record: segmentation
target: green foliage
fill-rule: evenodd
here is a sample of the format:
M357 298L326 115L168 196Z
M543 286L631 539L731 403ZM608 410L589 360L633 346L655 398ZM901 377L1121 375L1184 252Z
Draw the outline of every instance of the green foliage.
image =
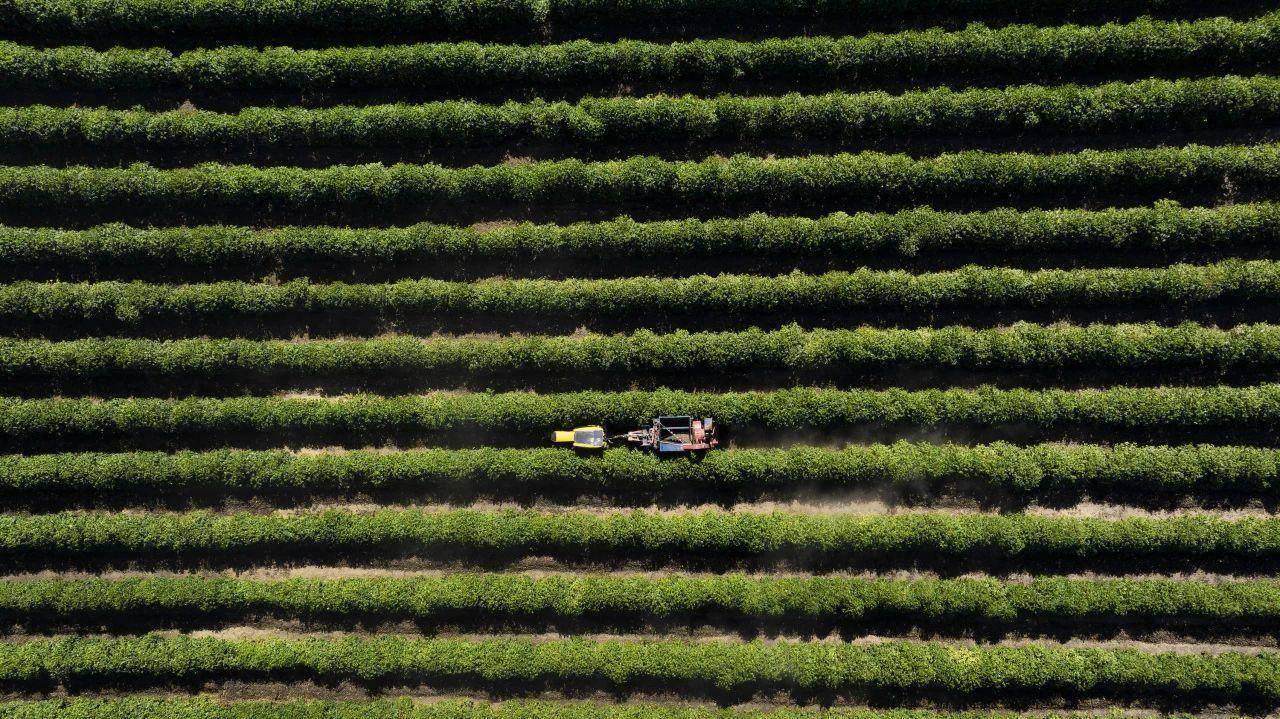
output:
M1241 325L1226 331L1188 323L1173 328L1151 324L1070 326L1018 324L1005 328L803 330L795 325L776 331L656 334L643 330L627 335L578 334L558 337L409 337L351 340L274 341L189 339L167 341L97 338L58 342L0 338L0 378L33 380L152 379L159 381L269 381L286 376L288 382L304 383L313 378L367 379L411 376L429 385L433 373L455 376L464 373L471 382L498 375L577 375L588 373L747 372L761 370L830 373L872 371L905 367L960 368L968 370L1052 370L1068 368L1211 368L1217 370L1280 367L1280 325Z
M180 169L158 169L145 165L116 168L25 166L0 167L0 212L43 210L107 214L126 206L134 211L194 213L219 210L248 215L260 212L325 212L413 207L428 214L458 209L452 205L480 202L564 205L576 203L720 206L748 202L777 206L818 206L855 203L891 206L933 201L1009 202L1012 197L1032 200L1065 195L1110 196L1145 192L1167 197L1199 193L1222 193L1226 177L1234 191L1252 194L1271 192L1280 181L1280 143L1249 146L1197 146L1052 154L965 152L920 159L874 152L785 158L714 157L699 161L668 161L649 156L604 162L584 162L578 159L456 168L433 165L337 165L321 169L205 164Z
M288 0L263 3L229 0L7 0L0 2L0 27L8 35L62 38L62 42L113 39L124 36L140 41L234 42L284 33L330 38L347 36L465 38L495 35L521 37L554 31L567 32L603 26L618 35L635 26L697 21L714 29L728 23L767 20L854 21L860 24L917 24L920 17L929 17L932 23L962 24L970 20L1049 22L1102 17L1133 17L1154 11L1199 13L1198 3L1188 0L855 0L836 2L820 0L554 0Z
M1015 424L1046 429L1064 425L1110 428L1189 428L1256 429L1280 427L1280 384L1266 384L1252 387L1168 388L1117 388L1078 391L1058 390L842 390L801 388L766 392L702 393L669 390L540 394L519 392L463 394L441 393L393 397L354 395L332 398L255 397L160 399L34 399L0 398L0 438L10 442L91 440L127 443L141 439L204 439L221 434L268 436L284 433L342 437L346 443L380 443L389 435L412 432L421 442L431 442L435 434L459 430L493 431L524 439L542 438L553 429L597 422L619 430L647 424L653 416L684 413L711 417L732 428L829 430L873 423L904 424L926 427L945 425L997 426Z
M1185 307L1226 302L1274 302L1280 299L1280 262L1230 260L1208 265L1178 265L1156 268L1131 268L1027 270L970 266L954 271L917 274L899 270L861 270L810 275L795 272L782 276L728 275L669 278L576 279L556 280L523 279L462 282L426 279L373 284L312 283L304 279L277 284L228 281L205 284L162 285L138 281L77 283L22 281L0 285L0 319L15 322L93 322L108 325L164 321L248 320L336 312L359 312L386 319L479 315L492 317L629 318L657 313L713 314L747 319L781 313L837 313L854 310L883 309L1074 307L1143 305Z
M1274 655L1145 653L1133 650L1069 649L1044 646L1008 647L959 647L944 644L890 643L863 645L810 643L733 643L682 641L487 640L429 639L397 637L236 640L148 635L135 638L64 638L0 644L0 680L20 686L49 678L55 682L195 681L232 678L313 677L321 681L458 683L481 688L532 682L568 686L595 683L621 690L658 683L736 691L773 687L806 691L863 692L878 691L945 692L963 696L992 692L1153 700L1210 696L1229 703L1280 701L1280 668Z
M539 142L572 145L627 142L751 141L774 138L827 139L856 144L872 138L908 134L991 134L1118 133L1157 130L1165 131L1272 124L1280 120L1280 81L1272 77L1229 77L1186 80L1150 80L1094 86L1028 86L960 91L943 88L894 96L884 93L701 98L697 97L589 98L574 103L535 101L492 105L454 101L412 105L346 106L313 109L257 107L230 114L192 110L150 111L36 106L0 108L0 146L56 150L65 145L135 149L140 152L174 150L224 151L227 147L260 150L289 147L463 146Z
M345 553L438 556L444 553L479 554L489 559L546 556L578 562L588 557L663 557L676 561L720 559L796 560L803 563L850 567L865 566L881 560L945 560L1110 562L1238 560L1269 561L1280 557L1280 518L1226 520L1204 515L1108 520L1049 515L916 513L892 515L822 515L708 510L686 513L642 511L601 513L577 512L384 509L369 514L335 510L286 514L214 513L206 512L133 514L86 512L0 516L0 555L13 560L162 558L277 556L295 561L304 557Z
M430 449L296 454L285 450L251 451L100 453L0 456L0 497L21 501L38 496L54 496L89 504L122 496L185 497L195 493L269 495L275 493L337 494L396 491L432 496L474 492L499 499L532 492L627 493L682 491L708 494L897 488L908 491L991 492L1026 499L1065 492L1199 495L1225 493L1258 497L1280 495L1280 450L1209 445L1177 446L1046 444L1021 447L1001 442L974 446L903 442L843 448L736 449L710 453L699 462L667 462L629 450L610 450L589 459L561 449Z
M608 43L584 41L534 45L484 45L472 42L300 50L284 47L253 48L241 46L193 50L177 54L158 48L97 51L87 47L38 48L0 42L0 88L69 88L111 90L179 86L192 91L243 90L342 91L363 88L434 88L466 93L480 88L701 83L708 85L757 80L824 82L848 89L943 77L956 82L978 84L996 75L1023 82L1077 75L1196 72L1250 72L1275 67L1280 53L1280 14L1272 13L1247 22L1219 18L1189 22L1164 22L1143 18L1128 24L1046 27L1017 25L994 29L977 24L952 32L930 30L842 37L798 37L747 42L721 39L662 44L630 40Z
M460 618L483 621L587 619L625 623L716 616L718 621L861 622L947 623L958 633L978 625L1017 628L1036 623L1090 622L1180 625L1186 622L1211 622L1257 629L1280 626L1280 585L1271 580L1204 582L1185 580L1036 578L1027 583L980 579L952 579L764 578L742 575L671 575L660 578L589 575L454 574L397 578L251 580L219 577L18 580L0 581L0 615L8 622L92 623L150 616L162 620L197 621L212 614L222 620L261 616L291 620L365 620L447 622Z
M427 224L385 229L357 229L326 227L261 228L215 226L144 229L111 224L80 231L0 226L0 266L11 272L24 265L45 269L88 268L94 273L115 273L143 265L202 271L214 277L227 265L247 263L297 273L299 265L377 266L393 271L397 265L457 261L556 259L663 258L734 256L786 260L820 258L856 260L891 255L926 257L944 251L999 253L1110 250L1191 250L1206 253L1232 253L1245 246L1280 246L1280 204L1238 204L1211 208L1185 207L1166 201L1152 207L1093 210L1000 210L964 214L915 209L892 214L837 213L816 219L755 214L741 219L691 219L640 223L628 218L563 226L524 224L484 230Z
M63 42L124 37L162 42L170 40L210 42L213 38L235 42L240 35L269 36L273 33L322 34L366 33L371 34L415 33L443 38L478 33L505 32L522 34L546 22L549 8L548 0L287 0L271 2L254 2L243 0L3 0L0 4L0 25L6 34L57 37Z
M713 368L717 371L789 370L799 372L873 371L910 366L987 370L1044 370L1070 368L1211 368L1221 370L1280 366L1280 329L1269 325L1240 326L1225 331L1188 324L1173 328L1148 325L1042 326L1019 324L1009 328L981 330L956 327L939 330L800 330L797 326L772 332L654 334L647 331L618 336L578 335L564 337L455 338L306 341L85 339L65 342L0 339L0 377L29 380L154 379L168 381L265 382L283 376L300 383L312 378L369 379L411 375L429 385L433 372L450 377L465 373L472 382L500 375L574 375L584 373L652 373Z
M644 704L635 702L607 703L512 700L498 702L445 699L422 703L409 698L348 701L238 701L223 703L204 696L173 698L80 698L0 702L1 719L1019 719L1017 714L1006 712L938 712L923 710L893 710L788 708L767 710L736 708L726 709L692 706ZM1057 712L1040 715L1048 719L1088 719L1089 714L1072 712Z

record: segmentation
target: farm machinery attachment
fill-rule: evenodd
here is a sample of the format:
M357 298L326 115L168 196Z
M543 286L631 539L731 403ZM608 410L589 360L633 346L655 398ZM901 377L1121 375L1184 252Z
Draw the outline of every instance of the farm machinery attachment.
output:
M606 436L603 427L593 425L554 433L553 441L558 444L565 444L581 450L599 450L615 442L623 442L640 450L652 452L661 456L672 456L705 451L719 446L718 430L712 418L696 419L690 416L661 416L653 419L649 427L633 430L622 435Z

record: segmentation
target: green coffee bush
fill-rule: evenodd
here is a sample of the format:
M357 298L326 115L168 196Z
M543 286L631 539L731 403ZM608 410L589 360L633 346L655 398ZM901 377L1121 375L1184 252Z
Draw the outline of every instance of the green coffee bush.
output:
M246 321L352 311L388 320L431 317L455 318L460 316L625 319L656 313L709 313L745 319L782 313L840 313L868 309L913 311L949 308L1040 308L1151 305L1175 308L1220 303L1268 303L1280 300L1280 262L1230 260L1208 265L1181 264L1158 268L1130 268L1030 270L968 266L959 270L916 274L900 270L861 270L810 275L795 272L780 276L728 275L669 278L574 279L558 280L521 279L462 282L426 279L374 284L312 283L304 279L277 284L230 281L201 284L166 285L143 282L17 282L0 285L0 320L29 323L90 322L109 326L161 322Z
M318 227L253 228L230 226L213 226L146 229L109 224L81 231L0 226L0 268L20 276L24 267L58 271L72 268L91 275L126 272L135 267L167 268L216 278L229 265L250 265L291 274L315 270L315 265L378 267L393 272L397 266L494 260L514 263L538 259L701 258L727 255L789 261L812 258L856 262L886 256L926 258L949 251L991 254L1118 251L1235 254L1251 246L1280 246L1280 205L1268 203L1226 205L1212 208L1186 207L1165 200L1152 207L1093 210L1001 210L964 214L918 209L891 214L837 213L815 219L754 214L742 219L678 220L639 223L628 218L563 226L524 224L483 230L431 224L381 229Z
M934 134L950 135L1092 133L1189 130L1264 125L1280 122L1280 79L1258 76L1111 83L1098 86L1027 86L959 91L937 89L894 95L884 93L766 96L590 98L574 102L508 102L498 105L451 101L414 105L344 106L312 109L257 107L231 114L194 110L149 111L36 106L0 108L0 147L39 148L55 152L67 145L106 149L128 149L143 154L180 150L216 153L232 148L251 150L328 147L438 147L503 145L522 142L555 143L577 147L594 143L722 141L755 141L773 139L825 139L856 145L874 138Z
M472 382L503 375L577 375L585 373L661 373L712 369L704 374L766 370L829 373L880 371L906 367L953 368L972 370L1016 370L1188 368L1222 370L1280 368L1280 326L1244 324L1226 331L1188 323L1173 328L1151 324L1070 326L1018 324L1005 328L803 330L795 325L776 331L656 334L644 330L627 335L576 335L563 337L433 338L427 340L411 337L352 340L269 341L200 339L161 341L138 339L86 339L67 341L0 339L0 378L80 381L132 379L245 382L280 380L303 384L314 378L369 379L411 376L429 386L433 375L465 376Z
M177 169L158 169L145 165L116 168L25 166L0 168L0 212L65 211L109 215L123 207L136 211L187 213L231 211L248 216L263 212L308 213L407 208L430 215L474 203L649 205L715 208L743 204L801 207L859 204L891 207L931 202L1009 203L1014 197L1029 201L1063 197L1156 194L1164 198L1223 192L1225 176L1236 193L1268 194L1280 183L1280 143L1259 145L1138 149L1052 154L966 152L919 159L875 152L783 158L714 157L699 161L669 161L647 156L607 162L584 162L578 159L456 168L433 165L338 165L320 169L207 164Z
M0 516L0 555L14 561L85 560L147 558L172 559L274 557L290 559L347 553L428 556L481 555L488 559L545 556L577 561L592 557L660 558L675 562L754 559L774 562L789 559L826 566L861 567L881 560L951 562L1108 562L1134 567L1153 561L1199 562L1228 560L1256 562L1280 559L1280 519L1251 517L1233 520L1191 514L1162 518L1135 517L1118 520L1015 514L908 513L893 515L824 515L713 510L685 513L642 511L601 513L577 512L384 509L369 513L336 510L279 514L190 512L137 514L90 512Z
M1233 494L1258 497L1280 494L1280 449L1204 445L1172 446L1045 444L1022 447L1002 442L977 446L900 442L843 448L735 449L710 453L699 462L667 462L625 449L607 450L598 457L581 457L565 449L428 449L294 454L286 450L250 451L96 453L0 456L0 499L21 502L37 497L59 497L61 502L91 504L126 497L186 497L199 494L264 495L287 493L334 495L396 491L431 497L472 493L499 498L543 492L592 494L690 492L719 494L788 493L814 487L830 491L897 489L907 491L986 493L1026 499L1063 493L1157 495Z
M177 54L160 48L95 50L87 47L36 48L7 42L0 43L0 88L34 89L120 90L175 86L194 92L238 90L283 91L342 91L365 88L428 88L466 95L483 89L607 85L722 84L737 81L802 81L856 89L946 78L952 84L989 84L993 76L1022 82L1049 81L1077 75L1198 73L1209 67L1219 72L1249 73L1276 67L1280 51L1280 14L1272 13L1245 22L1219 18L1177 23L1142 18L1126 24L1046 27L1015 25L996 29L975 25L951 32L928 30L840 37L797 37L749 42L720 39L665 44L630 40L603 43L580 40L560 44L484 45L472 42L298 50L287 47L252 48L240 46L193 50Z
M172 0L6 0L0 4L0 26L8 36L55 37L68 41L102 42L128 36L132 41L193 43L242 42L247 38L274 40L282 33L320 40L358 36L391 37L471 38L497 36L522 38L552 32L560 34L599 28L609 35L631 35L640 27L697 21L699 28L717 29L764 19L816 22L851 22L859 26L917 26L924 17L934 24L963 25L970 21L1031 22L1095 21L1099 17L1133 17L1155 12L1204 15L1204 8L1190 0L911 0L856 0L845 2L814 0L648 0L644 2L602 0L290 0L286 2L248 3L231 0L203 0L197 3Z
M553 429L594 422L622 430L646 424L656 415L680 413L711 417L736 430L831 430L874 423L903 424L924 427L955 425L986 427L1016 424L1047 429L1068 425L1115 429L1231 428L1257 430L1280 426L1280 385L1266 384L1252 387L1160 388L1119 387L1100 390L871 390L795 389L762 392L702 393L671 390L542 394L518 392L461 394L443 393L394 397L355 395L333 398L254 397L162 399L34 399L0 398L0 439L10 442L95 441L128 444L139 439L179 441L220 435L270 437L288 433L325 437L342 436L347 443L380 442L391 435L411 433L421 442L429 443L439 435L457 430L496 432L526 441L544 437Z
M782 621L802 625L806 623L895 622L947 625L958 634L982 625L1017 629L1036 623L1104 622L1109 627L1131 622L1175 628L1186 622L1237 625L1253 630L1280 625L1280 586L1269 580L1202 582L1189 580L1036 578L1027 583L982 579L947 579L767 578L743 575L672 575L661 578L562 574L536 577L499 573L387 578L257 580L221 577L13 580L0 582L0 614L7 622L80 624L156 616L156 622L234 621L263 616L287 620L362 621L366 618L446 623L462 618L477 622L590 620L624 624L667 619L682 621Z
M156 683L302 676L327 681L435 683L452 682L481 689L528 682L568 685L600 682L618 691L650 684L710 687L726 692L770 688L859 694L872 691L943 692L962 697L991 692L1152 700L1212 697L1233 704L1280 701L1280 672L1272 655L1147 653L1125 650L987 646L958 648L947 644L913 643L853 644L673 641L475 640L392 637L229 640L204 637L150 635L136 638L62 638L0 643L0 680L19 687L48 679L64 684L83 681Z
M161 699L142 697L118 698L82 698L35 700L11 700L0 703L0 718L5 719L1016 719L1014 713L989 711L939 712L920 710L893 710L788 708L764 710L736 708L724 709L693 706L644 704L635 702L611 703L508 700L500 702L442 699L424 703L410 698L342 701L318 700L262 701L219 701L204 696ZM1087 719L1087 713L1061 712L1045 714L1048 719Z

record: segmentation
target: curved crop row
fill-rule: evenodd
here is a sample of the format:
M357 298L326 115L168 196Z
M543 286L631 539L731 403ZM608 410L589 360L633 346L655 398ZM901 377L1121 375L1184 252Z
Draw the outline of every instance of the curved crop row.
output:
M0 147L58 149L68 145L148 151L249 149L258 150L287 147L434 147L493 145L527 142L558 143L579 147L586 143L685 142L700 140L827 139L856 144L879 137L909 134L989 134L1120 133L1147 130L1169 131L1259 125L1280 121L1280 79L1272 77L1231 77L1188 80L1149 80L1093 86L1029 86L961 91L937 89L894 96L883 93L700 98L696 97L590 98L575 103L534 101L490 105L467 102L442 102L417 105L347 106L314 109L257 107L231 114L194 110L147 111L37 106L0 108Z
M1147 496L1234 494L1256 497L1280 494L1280 450L1210 445L1176 446L1045 444L1022 447L1001 442L978 446L900 442L843 448L737 449L707 454L700 462L667 462L630 450L608 450L590 459L562 449L479 449L327 452L298 454L285 450L102 454L0 455L0 498L20 502L51 495L64 504L92 504L132 497L154 498L292 493L339 495L392 491L430 497L472 494L501 498L532 493L646 495L665 492L751 494L896 488L908 492L954 491L1028 498L1065 493L1124 494Z
M20 273L24 265L43 269L90 268L93 274L110 274L140 267L160 267L215 276L227 266L248 264L295 274L316 263L340 266L345 273L360 265L393 268L398 265L457 261L567 259L734 257L863 259L876 255L924 256L949 251L994 253L1079 252L1104 250L1230 252L1245 246L1280 247L1280 204L1266 203L1187 208L1165 200L1152 207L1093 210L1001 210L960 214L919 208L892 214L836 213L816 219L755 214L741 219L682 220L638 222L628 218L563 226L524 224L486 229L426 224L386 229L319 227L252 228L240 226L179 227L155 229L108 224L83 231L0 226L0 269Z
M1223 302L1274 302L1280 299L1280 261L1229 261L1203 266L1181 264L1162 268L1039 270L969 267L955 271L915 274L903 271L860 270L812 275L797 273L773 277L741 275L581 280L500 280L477 282L410 280L376 284L314 283L302 279L279 284L230 281L205 284L18 282L0 285L0 318L12 322L83 322L136 324L146 322L281 318L331 312L370 314L387 319L481 315L493 317L626 318L657 313L690 313L745 317L783 313L835 313L868 309L909 310L967 308L1086 307L1128 305L1196 306Z
M191 91L246 90L338 91L361 88L436 88L464 94L495 88L727 82L782 80L832 84L845 88L872 87L939 76L958 82L1004 77L1024 82L1087 74L1121 73L1252 72L1276 67L1280 51L1280 14L1272 13L1246 22L1220 18L1187 22L1140 20L1127 24L1048 27L1018 25L993 30L979 25L952 32L933 30L836 38L804 37L758 41L704 40L663 44L626 40L612 43L577 41L554 45L491 45L451 43L308 50L237 47L192 50L178 54L159 48L98 51L85 47L34 48L7 42L0 43L0 88L113 90L179 86Z
M907 367L954 368L969 370L1145 369L1168 368L1215 369L1280 368L1280 326L1259 324L1223 330L1187 323L1174 327L1146 324L1072 326L1020 324L1005 328L803 330L796 325L770 332L753 329L740 332L656 334L646 329L629 334L478 338L468 337L408 337L355 340L290 340L196 339L166 340L95 338L60 342L0 338L0 378L35 380L148 379L158 381L191 381L303 383L315 378L367 379L410 376L428 384L434 376L464 376L473 383L495 375L578 375L588 373L662 373L690 371L709 377L715 373L772 370L812 373L872 372Z
M543 437L553 429L593 422L622 430L647 424L653 416L680 413L711 417L735 429L829 429L878 423L924 426L955 425L999 426L1013 424L1043 428L1069 425L1114 428L1228 428L1256 430L1280 426L1280 385L1269 384L1245 388L1114 388L1102 390L962 390L884 391L807 389L715 394L664 390L618 392L462 394L435 394L392 397L357 395L335 398L242 397L219 399L0 399L0 438L11 442L89 440L128 442L161 438L172 440L251 435L259 437L286 434L342 438L347 442L385 440L389 435L409 434L426 443L439 434L459 430L496 432L513 439Z
M16 686L83 681L156 684L210 680L307 677L327 681L427 683L442 682L480 688L550 684L554 686L604 686L616 691L651 686L686 686L723 692L775 689L838 693L893 692L946 693L958 696L1025 693L1152 700L1206 698L1235 703L1280 701L1280 663L1275 655L1222 654L1214 656L1097 649L1069 649L1038 646L957 648L946 644L889 643L865 645L811 643L476 640L375 637L371 638L230 640L202 637L152 635L138 638L64 638L0 643L0 682Z
M642 2L607 0L291 0L287 2L249 3L232 0L204 0L197 5L170 0L6 0L0 4L0 26L6 36L62 38L66 41L96 41L126 37L137 41L243 42L246 36L270 38L284 33L319 38L342 38L354 33L379 37L466 38L496 36L523 37L551 31L564 32L604 26L618 34L636 32L643 26L698 21L702 27L768 19L816 22L846 21L866 26L918 24L921 17L930 18L930 23L977 21L1057 22L1105 17L1133 17L1151 12L1208 14L1193 0L913 0L861 0L834 2L819 0L667 0Z
M117 168L0 166L0 211L62 210L109 214L122 208L187 213L236 208L237 213L363 210L410 207L426 213L457 211L468 203L526 203L560 207L583 203L717 207L752 202L764 205L818 207L832 203L894 206L924 202L1033 200L1060 196L1158 193L1167 196L1223 191L1225 177L1237 193L1266 194L1280 184L1280 143L1260 145L1139 149L1053 154L967 152L920 159L874 152L788 158L714 157L699 161L667 161L647 156L607 162L568 160L455 168L432 165L339 165L321 169L210 164L164 170L144 165Z
M695 513L635 511L623 513L386 509L369 514L337 510L280 514L149 513L141 514L82 512L0 516L0 556L16 561L152 558L188 560L211 557L224 560L260 556L291 561L342 554L430 557L434 559L478 557L487 562L543 555L576 562L595 559L694 562L717 560L793 561L814 566L862 567L886 561L937 563L1081 562L1116 563L1130 572L1151 561L1273 561L1280 558L1280 519L1272 517L1226 520L1204 515L1108 520L1049 515L916 513L877 515L765 513L711 510Z
M462 619L473 622L594 620L622 624L669 619L698 622L734 620L837 623L894 622L949 625L956 633L982 625L1013 627L1039 624L1104 622L1109 626L1129 622L1172 626L1187 622L1210 622L1256 629L1280 624L1280 585L1268 579L1210 583L1186 580L1088 580L1037 578L1026 584L986 579L908 580L829 578L777 579L737 575L642 577L595 575L454 574L405 578L289 579L267 581L229 578L157 577L139 579L27 580L0 582L0 614L8 622L64 624L116 622L147 616L154 622L212 620L212 624L263 616L285 619L361 621L365 619L446 623Z

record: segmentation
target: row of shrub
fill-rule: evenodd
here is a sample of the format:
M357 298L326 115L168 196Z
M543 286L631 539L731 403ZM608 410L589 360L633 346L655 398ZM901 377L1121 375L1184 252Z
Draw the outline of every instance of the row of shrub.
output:
M1280 517L1248 517L1232 520L1197 514L1107 520L1058 515L921 513L886 515L820 514L710 510L698 512L631 511L627 512L384 509L370 513L335 510L274 514L192 512L165 513L68 512L49 514L0 514L0 554L11 561L108 560L125 563L136 558L191 559L210 557L241 562L253 556L292 561L335 554L416 556L437 559L480 557L487 561L534 556L576 561L637 559L705 562L713 558L796 562L859 568L887 560L913 562L1118 562L1129 568L1153 561L1272 561L1280 557Z
M131 638L62 638L0 643L0 682L13 686L84 682L152 685L205 680L311 678L326 682L446 684L500 691L529 686L575 687L594 686L620 691L657 687L729 692L780 689L804 692L946 694L960 697L1016 695L1129 698L1148 704L1162 700L1211 698L1230 704L1280 701L1280 662L1271 654L1226 653L1213 655L1029 646L962 647L936 643L853 644L677 641L482 640L369 637L228 640L208 637L150 635Z
M581 318L585 320L624 319L663 313L732 316L773 315L780 313L832 313L872 309L988 308L1146 306L1187 307L1220 303L1273 302L1280 298L1280 262L1230 260L1215 264L1141 268L1029 270L969 266L956 271L916 274L899 270L861 270L810 275L797 272L780 276L734 275L652 278L540 280L524 279L465 282L424 279L372 284L312 283L304 279L277 284L230 281L201 284L166 285L143 282L16 282L0 285L0 319L12 322L91 322L132 324L162 321L224 321L292 317L300 314L353 313L392 319L401 318L485 316Z
M946 623L958 634L979 624L1010 626L1056 622L1157 623L1172 625L1189 621L1235 624L1254 629L1280 621L1280 585L1270 579L1209 583L1189 580L1036 578L1027 583L980 579L764 578L744 575L673 575L660 578L595 575L455 574L401 578L291 579L267 581L219 577L17 580L0 583L0 614L9 622L76 624L150 617L154 621L242 620L250 616L306 620L368 620L433 622L586 619L624 624L669 619L684 621L715 616L716 621L865 622Z
M1018 25L995 29L974 25L958 31L930 30L842 37L797 37L750 42L722 39L663 44L630 40L603 43L584 40L547 45L483 45L474 42L315 49L224 47L175 53L161 48L97 50L70 46L45 49L0 42L0 88L22 89L118 90L178 86L194 92L228 90L322 91L367 88L447 89L463 96L495 88L699 83L708 85L748 81L798 81L858 89L941 77L959 83L1003 77L1023 82L1112 73L1176 74L1205 71L1249 73L1276 67L1280 51L1280 14L1272 13L1246 22L1219 18L1180 23L1141 19L1127 24L1045 27Z
M269 3L250 3L233 0L203 0L198 3L169 0L7 0L0 4L0 26L6 36L62 38L66 41L102 41L128 37L137 42L243 42L245 38L270 38L284 34L327 39L351 36L457 38L504 36L519 37L603 26L613 34L641 33L644 26L697 21L703 32L738 23L775 19L821 23L842 21L871 26L922 24L921 17L935 24L957 24L977 20L1039 23L1141 15L1149 12L1205 14L1198 3L1187 0L915 0L863 0L836 2L825 0L668 0L643 2L610 0L297 0Z
M493 105L453 101L414 105L345 106L315 109L254 107L232 114L195 110L148 111L38 106L0 108L0 147L59 149L68 145L148 151L249 149L258 150L288 147L472 146L535 142L571 144L633 142L748 141L784 138L803 140L827 139L853 145L880 137L910 134L988 134L1117 133L1158 130L1167 131L1263 125L1280 121L1280 79L1262 76L1114 83L1098 86L1036 86L958 91L945 88L894 95L883 93L700 98L671 96L592 98L573 103L536 101Z
M34 700L8 700L0 703L0 719L1016 719L1016 714L1003 711L949 711L790 707L769 709L731 708L634 702L614 703L575 701L549 701L510 699L499 702L470 700L436 699L426 703L412 698L355 700L297 700L219 701L204 695L189 697L66 698ZM1090 715L1082 712L1060 711L1042 714L1047 719L1084 719Z
M950 711L788 707L771 709L736 708L714 708L705 706L632 702L608 703L573 701L505 700L501 702L443 699L424 702L409 698L358 700L297 700L219 701L206 696L187 697L69 698L33 700L8 700L0 703L0 719L677 719L1015 719L1016 714L1004 711ZM1038 715L1051 719L1083 719L1089 715L1082 712L1060 711Z
M95 338L61 341L0 339L0 378L32 380L144 379L159 381L280 382L305 383L315 378L369 379L411 376L425 385L464 376L472 383L494 375L562 376L589 373L640 374L694 372L708 377L716 373L770 370L828 374L893 370L905 367L1012 370L1192 368L1214 370L1280 368L1280 325L1241 325L1225 330L1187 323L1172 327L1150 324L1040 325L1020 323L1005 328L877 329L804 330L794 324L775 332L754 329L738 332L656 334L648 329L620 335L388 338L353 340L293 340L197 339L165 340Z
M1280 384L1266 384L1252 387L1168 388L1111 388L1100 390L845 390L800 388L768 392L700 393L669 390L548 394L522 393L440 393L394 397L355 395L333 398L281 397L187 398L180 399L0 398L0 438L10 442L78 440L130 441L163 438L173 440L293 434L343 438L347 442L369 442L407 433L428 444L435 434L459 430L495 432L512 439L532 439L559 428L597 422L621 430L648 424L652 417L673 414L708 416L735 429L831 429L881 423L932 426L944 425L1054 427L1069 425L1115 428L1226 428L1262 430L1280 426Z
M234 42L241 36L258 37L272 34L338 36L357 32L391 35L410 33L439 37L461 37L470 34L510 33L524 35L547 23L551 2L544 0L288 0L284 2L256 3L233 0L202 0L198 2L178 2L167 0L7 0L0 4L0 25L7 36L64 38L63 42L78 40L113 40L127 36L135 41Z
M505 700L501 702L442 699L425 702L409 698L336 701L332 700L219 701L207 696L186 697L68 698L33 700L8 700L0 703L0 719L1016 719L1016 714L1003 711L978 711L880 710L849 708L714 708L705 706L632 702L610 703L571 701ZM1038 714L1049 719L1085 719L1089 713L1067 711Z
M1280 203L1242 204L1203 208L1163 201L1151 207L1092 210L1001 210L960 214L917 208L893 214L835 213L816 219L755 214L739 219L682 220L638 222L626 217L606 222L553 225L518 224L487 229L421 224L402 228L358 229L327 227L291 227L264 229L236 226L137 228L116 224L81 230L0 226L0 271L20 273L23 266L51 270L90 268L93 274L114 274L145 267L173 268L215 277L228 266L249 265L295 273L315 265L385 267L454 261L570 259L734 257L859 259L889 255L916 257L951 251L993 253L1080 252L1105 250L1235 252L1249 246L1280 246Z
M832 205L895 206L963 200L986 203L1064 197L1094 197L1158 195L1165 197L1230 192L1251 196L1271 193L1280 181L1280 143L1249 146L1196 146L1052 154L966 152L917 159L901 154L865 153L773 158L740 155L692 161L670 161L647 156L607 162L585 162L577 159L455 168L432 165L339 165L319 169L208 164L163 170L146 165L115 168L27 166L0 167L0 212L77 211L108 215L122 210L191 213L236 209L237 213L343 211L400 208L427 214L464 211L477 203L529 203L554 208L579 204L732 207L745 203L767 206L819 207Z
M1280 449L1202 445L1172 446L1045 444L1022 447L1002 442L976 446L900 442L890 445L860 445L843 448L738 449L709 453L700 462L668 462L626 449L607 450L597 457L582 457L567 449L431 449L303 453L237 450L162 452L0 455L0 496L11 502L52 495L67 503L94 504L126 497L183 498L204 494L241 496L298 493L318 495L400 492L429 497L475 494L497 498L534 493L624 494L673 492L746 494L893 488L909 492L993 493L1026 498L1070 493L1125 494L1152 496L1229 494L1257 497L1280 494Z

